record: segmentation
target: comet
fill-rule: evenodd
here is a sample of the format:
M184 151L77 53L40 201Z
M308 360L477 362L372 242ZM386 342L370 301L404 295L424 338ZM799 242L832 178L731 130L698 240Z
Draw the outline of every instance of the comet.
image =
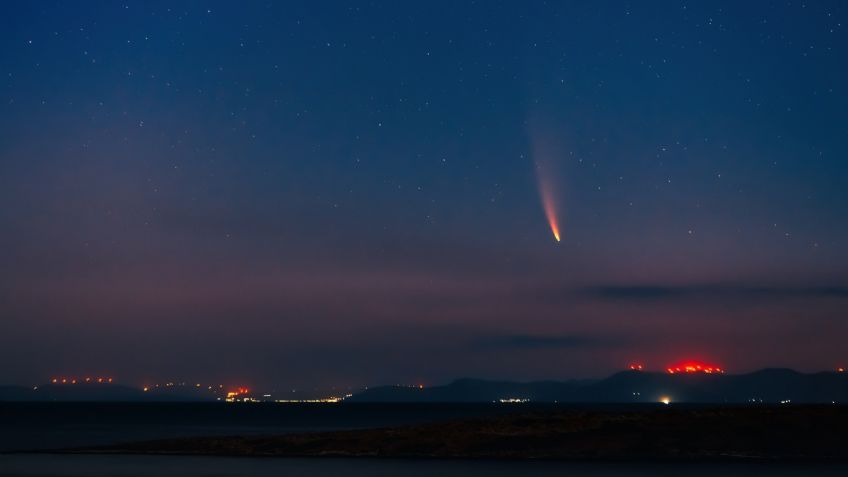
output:
M528 129L539 194L544 214L556 243L560 243L563 233L560 221L562 214L560 209L561 203L558 185L560 177L558 173L557 160L561 155L561 148L557 141L557 135L536 121L530 121L537 124Z
M537 162L537 178L539 185L539 191L542 205L553 236L557 242L561 242L560 228L558 220L555 196L552 185L546 177L541 173L541 169Z

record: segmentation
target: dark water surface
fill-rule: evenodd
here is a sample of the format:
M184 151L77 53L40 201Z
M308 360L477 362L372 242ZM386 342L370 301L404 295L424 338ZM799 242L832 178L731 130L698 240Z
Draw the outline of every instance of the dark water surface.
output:
M327 404L120 403L0 403L0 452L112 444L159 438L222 435L256 435L394 426L453 419L552 409L556 405L446 404ZM659 464L637 463L626 464L400 460L386 459L318 459L103 455L0 454L0 477L23 476L55 477L110 476L218 476L289 475L369 477L396 475L413 476L589 476L720 475L724 477L759 475L765 476L848 475L848 465L745 464ZM586 406L593 408L621 408L617 406Z
M525 405L515 406L496 404L289 404L263 403L8 403L0 403L0 451L50 449L110 444L162 438L225 435L259 435L396 426L468 417L488 416L535 409L552 409L551 405Z
M164 456L0 455L0 477L90 477L123 476L128 477L171 476L192 477L267 476L354 477L408 476L472 477L481 476L573 476L610 477L617 476L720 476L724 477L747 476L844 476L848 471L848 467L757 464L641 464L510 462L463 461L438 461L358 459L272 459Z

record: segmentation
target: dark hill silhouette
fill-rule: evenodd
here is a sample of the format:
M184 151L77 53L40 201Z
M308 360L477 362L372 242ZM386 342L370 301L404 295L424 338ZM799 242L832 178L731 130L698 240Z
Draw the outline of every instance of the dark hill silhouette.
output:
M581 380L524 382L495 381L465 378L440 386L422 388L407 386L388 386L372 387L347 399L346 402L466 402L496 402L502 399L526 399L532 402L591 403L656 403L667 397L673 402L710 403L743 403L748 402L779 403L783 401L794 403L848 403L848 373L826 372L806 374L787 369L765 369L744 375L714 374L675 374L634 371L624 371L600 380ZM31 388L12 386L0 386L0 401L207 401L216 399L204 391L181 387L145 392L140 389L114 384L90 384L62 385L48 384Z
M350 398L354 402L491 402L503 399L527 399L533 402L612 403L642 403L657 402L667 397L674 402L711 403L737 403L752 402L775 403L786 401L793 403L848 403L848 374L832 372L806 374L787 369L765 369L760 371L742 375L712 374L677 374L625 371L597 381L547 381L520 383L514 382L461 379L446 385L427 388L388 386L371 388Z

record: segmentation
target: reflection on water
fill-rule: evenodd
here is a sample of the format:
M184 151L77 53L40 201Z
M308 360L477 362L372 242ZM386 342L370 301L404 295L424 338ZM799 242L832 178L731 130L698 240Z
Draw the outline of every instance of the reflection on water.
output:
M840 476L848 474L848 465L819 466L762 464L656 464L634 463L624 464L520 462L453 461L392 460L364 459L265 459L210 457L158 456L98 456L36 455L0 455L0 477L101 477L112 476L139 477L160 476L201 477L256 476L264 475L321 477L326 476L364 477L397 476L495 476L595 476L708 476L719 475L723 477L746 476Z

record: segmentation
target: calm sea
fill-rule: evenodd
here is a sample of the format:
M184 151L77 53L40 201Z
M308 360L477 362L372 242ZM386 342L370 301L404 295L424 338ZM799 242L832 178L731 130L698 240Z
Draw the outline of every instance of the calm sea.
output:
M516 406L497 404L287 404L265 403L0 403L0 451L50 449L110 444L162 438L222 435L255 435L395 426L467 417L487 416L531 409L551 409L548 405Z
M555 476L584 477L653 476L718 476L725 477L748 476L845 476L848 468L841 466L764 465L754 464L668 464L544 463L456 461L436 461L357 459L266 459L210 457L116 456L0 455L0 477L114 477L169 477L289 476L330 477L433 476L446 477Z
M552 407L536 405L515 406L467 404L384 404L302 405L187 403L172 404L70 403L0 403L0 452L99 445L169 437L223 435L254 435L391 426L469 417L485 416ZM257 459L251 458L22 454L0 454L0 477L23 476L57 477L140 476L252 476L256 475L357 477L396 476L549 476L700 475L741 476L848 475L848 467L753 464L688 465L488 462L478 461L430 461L375 459Z

